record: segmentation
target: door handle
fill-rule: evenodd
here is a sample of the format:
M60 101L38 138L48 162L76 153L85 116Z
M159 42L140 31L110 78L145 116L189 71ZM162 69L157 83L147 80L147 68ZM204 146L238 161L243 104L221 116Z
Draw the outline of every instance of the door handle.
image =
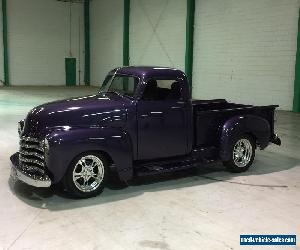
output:
M163 113L164 112L158 111L152 111L148 114L142 114L141 113L140 118L147 118L151 116L155 117L154 116L158 117L156 116L161 117Z
M157 116L161 117L163 113L164 112L158 111L151 111L150 114L152 116Z

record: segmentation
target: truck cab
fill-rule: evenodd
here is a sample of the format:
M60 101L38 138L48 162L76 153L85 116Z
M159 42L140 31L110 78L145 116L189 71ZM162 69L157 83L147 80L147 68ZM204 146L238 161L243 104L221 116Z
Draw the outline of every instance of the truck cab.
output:
M236 172L246 171L252 164L257 146L262 150L272 142L279 145L281 141L274 132L274 115L275 105L259 107L248 105L230 103L223 99L209 100L191 100L190 90L186 75L178 69L163 67L124 67L114 69L108 73L99 92L94 95L53 102L40 105L29 112L25 120L19 122L20 151L11 156L13 178L38 187L45 187L62 182L66 190L78 197L86 198L100 194L109 178L111 171L115 170L122 181L127 182L136 176L158 174L199 166L214 161L222 161L229 171Z
M136 160L146 160L170 157L184 155L188 154L192 148L192 133L188 133L192 128L192 105L189 88L185 74L179 70L167 68L146 68L138 68L143 71L139 80L141 84L137 84L135 96L135 102L133 114L137 122L134 133L138 136L135 143L136 147ZM137 75L132 68L124 68L119 72L122 74L128 74Z

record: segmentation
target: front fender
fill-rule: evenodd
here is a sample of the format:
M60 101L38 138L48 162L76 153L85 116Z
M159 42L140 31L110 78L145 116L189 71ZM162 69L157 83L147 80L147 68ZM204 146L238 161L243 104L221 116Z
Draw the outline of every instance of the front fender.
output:
M242 116L235 116L226 121L222 129L220 141L220 157L222 161L226 161L230 160L232 148L234 142L237 137L243 134L249 134L255 137L257 145L258 144L262 150L267 146L270 140L271 136L271 130L269 122L265 119L261 117L253 115L246 115Z
M88 128L74 128L67 130L54 131L47 135L47 139L49 143L49 150L47 162L47 166L53 181L55 183L59 182L65 174L68 167L72 160L78 155L84 152L91 151L101 151L107 153L113 160L120 178L125 181L131 179L133 174L132 163L133 156L131 140L128 133L118 128L94 127Z

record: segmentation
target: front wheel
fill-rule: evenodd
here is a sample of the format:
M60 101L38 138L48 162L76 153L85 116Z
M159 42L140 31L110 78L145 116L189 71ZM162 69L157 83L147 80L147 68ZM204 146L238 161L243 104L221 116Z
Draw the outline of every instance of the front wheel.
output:
M103 191L104 184L107 176L107 162L105 158L101 155L93 152L82 154L74 159L70 165L64 179L64 185L66 190L72 195L79 198L87 198L95 196L99 194Z
M231 150L231 158L229 161L223 162L223 163L230 172L234 172L237 173L246 171L252 165L255 155L255 144L254 140L251 136L247 135L242 135L236 139Z

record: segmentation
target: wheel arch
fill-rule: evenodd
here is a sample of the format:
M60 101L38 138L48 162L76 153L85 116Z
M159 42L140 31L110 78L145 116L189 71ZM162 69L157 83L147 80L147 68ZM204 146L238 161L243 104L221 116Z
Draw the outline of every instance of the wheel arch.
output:
M265 119L261 117L253 115L245 115L243 116L236 116L232 117L225 122L222 128L220 140L220 147L219 156L222 161L227 161L230 159L230 155L231 149L236 138L244 134L251 136L255 140L255 145L259 145L260 148L263 149L268 145L270 138L271 134L271 130L269 122Z
M69 163L72 163L74 159L75 159L81 156L82 155L91 154L100 155L104 157L108 164L108 167L115 162L113 160L109 153L103 150L86 150L74 156L71 162Z
M244 134L252 138L255 145L254 145L256 150L257 146L257 136L252 132L247 132L245 133Z

